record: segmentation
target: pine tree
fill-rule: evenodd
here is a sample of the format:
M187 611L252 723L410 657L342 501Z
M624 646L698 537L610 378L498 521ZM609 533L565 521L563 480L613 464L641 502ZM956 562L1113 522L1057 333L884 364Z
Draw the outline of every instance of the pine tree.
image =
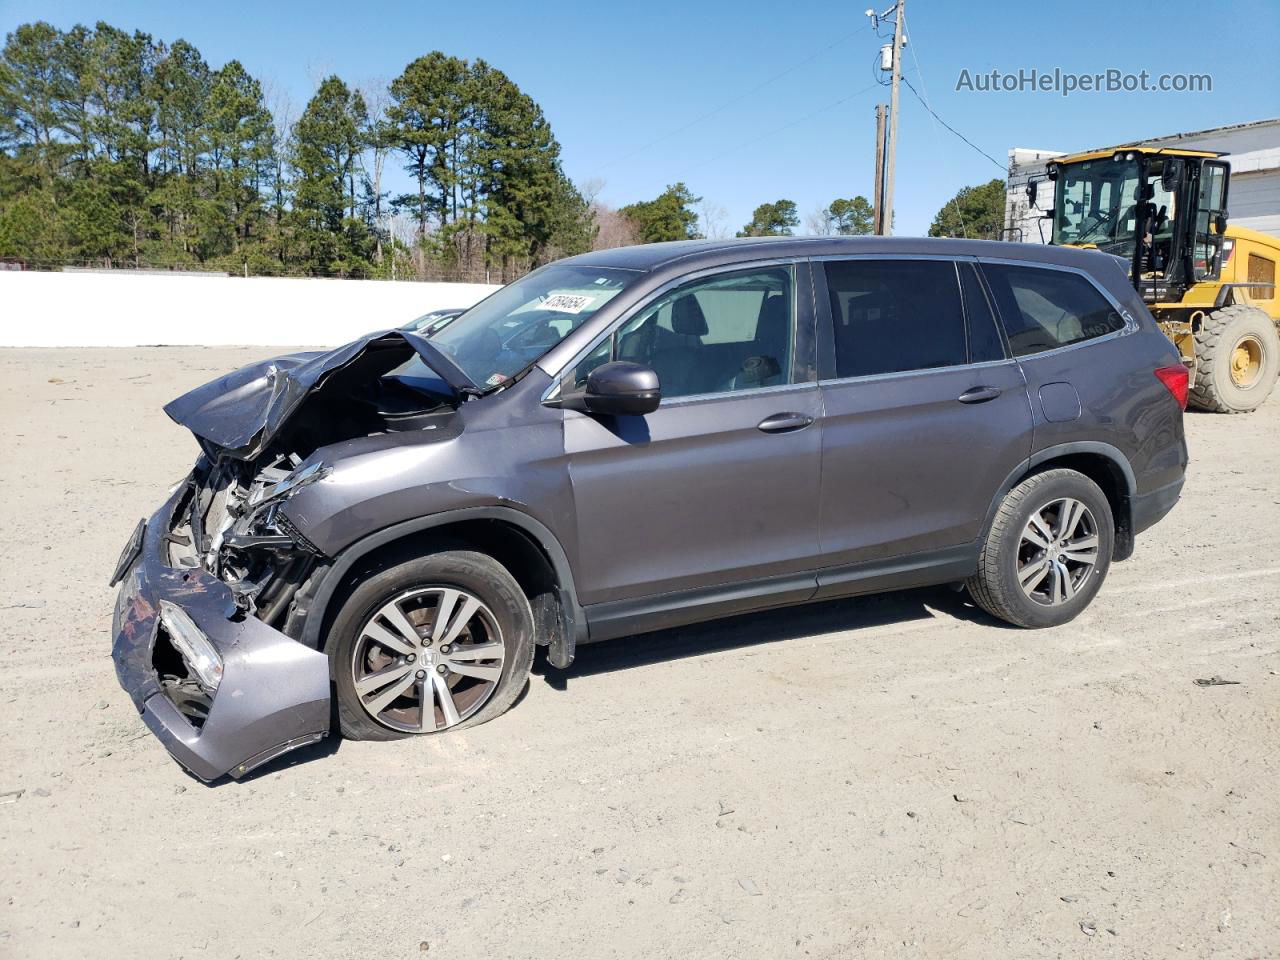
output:
M792 201L784 199L771 203L760 204L755 210L751 221L737 233L737 237L790 236L793 232L793 228L799 224L796 204Z
M303 252L301 265L307 272L320 275L363 276L369 272L370 236L366 226L356 215L353 182L356 163L363 146L362 132L368 116L362 95L350 89L336 76L326 77L293 128L292 163L295 172L291 217Z
M639 242L645 243L692 239L697 237L698 216L694 208L703 198L693 196L683 182L666 187L665 191L652 201L642 201L620 208L619 213L634 224Z

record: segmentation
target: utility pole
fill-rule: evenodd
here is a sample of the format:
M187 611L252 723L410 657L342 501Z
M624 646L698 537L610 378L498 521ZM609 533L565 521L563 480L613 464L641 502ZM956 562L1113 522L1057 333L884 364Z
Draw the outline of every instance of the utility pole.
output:
M885 181L882 210L884 235L892 235L893 227L895 159L899 107L899 92L901 69L901 54L904 41L904 12L905 0L895 0L895 27L892 48L892 71L889 126L886 153Z
M885 134L885 116L887 108L885 104L877 104L875 109L876 115L876 126L874 175L873 230L875 235L884 235L883 223Z
M893 7L893 43L882 46L881 55L881 70L892 70L893 76L888 94L888 139L884 148L884 194L881 209L882 233L887 237L893 233L893 158L897 151L897 89L902 78L902 45L904 41L901 29L905 27L904 10L907 0L897 0ZM872 28L876 27L882 16L869 9L867 13L872 20ZM887 58L891 63L883 63Z

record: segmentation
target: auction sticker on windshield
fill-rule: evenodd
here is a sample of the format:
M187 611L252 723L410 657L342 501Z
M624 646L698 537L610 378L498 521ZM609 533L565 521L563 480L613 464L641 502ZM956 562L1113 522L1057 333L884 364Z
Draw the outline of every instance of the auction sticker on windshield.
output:
M540 309L572 314L577 314L595 301L596 297L571 294L558 293L550 296L539 305Z

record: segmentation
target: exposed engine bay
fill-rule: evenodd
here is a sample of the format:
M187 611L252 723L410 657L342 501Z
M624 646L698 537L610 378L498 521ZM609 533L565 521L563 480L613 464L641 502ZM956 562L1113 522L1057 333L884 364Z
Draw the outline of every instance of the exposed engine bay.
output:
M344 365L324 372L270 435L261 454L244 459L197 433L203 452L190 476L167 538L170 565L180 568L200 567L227 583L242 611L296 638L306 611L295 602L300 587L327 559L293 526L279 509L294 492L325 477L330 470L314 453L324 447L351 439L444 426L452 419L460 398L405 348L401 340L363 350ZM277 368L268 366L262 377L276 391Z

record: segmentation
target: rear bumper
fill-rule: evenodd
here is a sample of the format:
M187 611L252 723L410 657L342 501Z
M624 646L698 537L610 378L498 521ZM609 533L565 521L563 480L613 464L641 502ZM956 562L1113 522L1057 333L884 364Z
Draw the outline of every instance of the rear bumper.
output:
M1149 528L1162 519L1170 512L1179 499L1184 483L1184 478L1180 478L1172 483L1145 494L1134 495L1131 499L1131 514L1134 534L1138 534Z
M113 618L113 657L119 681L140 712L145 723L178 762L201 780L209 781L227 774L237 778L277 755L327 736L330 726L328 657L304 646L253 617L239 611L226 584L202 569L180 569L167 566L164 538L182 491L177 491L147 523L140 555L130 564L122 580ZM153 662L161 598L180 606L215 646L223 659L223 676L202 726L197 726L175 706L163 690Z

